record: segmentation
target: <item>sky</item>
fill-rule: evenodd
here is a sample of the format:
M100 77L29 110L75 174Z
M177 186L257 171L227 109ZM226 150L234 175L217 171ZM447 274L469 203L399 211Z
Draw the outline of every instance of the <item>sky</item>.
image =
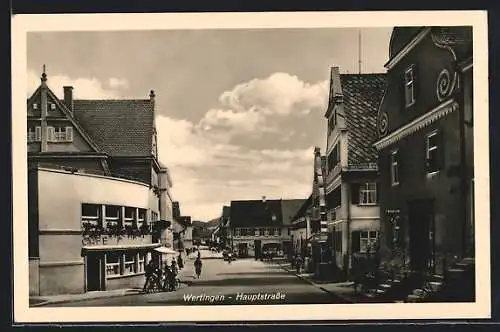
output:
M358 36L361 31L361 57L363 74L385 72L384 65L388 59L388 48L392 27L363 29L332 28L296 29L180 30L76 32L28 32L28 79L27 94L31 95L39 84L42 65L46 65L49 86L56 95L62 97L64 85L73 85L75 99L148 98L150 89L155 91L159 160L169 168L173 182L172 192L174 200L179 201L182 214L191 215L194 220L208 221L221 215L223 205L229 205L231 200L260 199L265 195L268 199L307 198L312 189L314 147L318 145L324 153L326 142L326 120L324 116L328 99L329 71L332 66L339 66L341 73L358 73Z

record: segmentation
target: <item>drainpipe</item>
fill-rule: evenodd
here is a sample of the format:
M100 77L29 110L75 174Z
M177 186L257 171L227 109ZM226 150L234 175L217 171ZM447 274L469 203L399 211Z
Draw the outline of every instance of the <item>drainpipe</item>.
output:
M459 143L460 149L460 193L462 222L461 243L461 255L463 259L467 253L467 185L466 153L465 134L465 118L464 109L465 103L463 71L456 64L456 68L458 75L458 87L456 91L456 101L458 102L459 122L459 135L460 139Z
M352 257L352 247L351 242L352 244L351 232L350 230L351 228L351 185L352 184L348 183L346 193L347 191L347 214L346 218L347 226L347 252L349 260L348 261L348 275L350 275L349 271L350 271Z

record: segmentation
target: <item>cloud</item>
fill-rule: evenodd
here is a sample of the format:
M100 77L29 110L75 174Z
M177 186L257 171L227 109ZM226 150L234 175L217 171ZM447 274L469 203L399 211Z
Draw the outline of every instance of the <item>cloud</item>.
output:
M267 115L305 115L316 109L323 109L326 105L328 93L328 86L327 81L323 81L312 84L304 82L297 77L286 73L275 73L264 79L254 79L245 83L239 84L232 89L223 93L219 99L221 103L229 108L241 113L250 112L261 112Z
M235 199L257 199L264 195L270 198L305 198L310 192L312 178L313 156L313 148L280 150L276 149L249 149L244 146L238 146L219 141L204 131L196 130L199 125L185 120L174 119L163 116L157 116L156 122L159 142L159 159L168 166L172 174L174 185L172 191L174 199L180 201L182 213L190 214L196 219L207 220L217 217L220 213L223 205Z
M74 98L85 99L108 99L121 98L122 96L119 89L127 85L126 81L114 78L112 78L108 81L110 88L106 88L101 81L95 78L73 78L63 75L48 75L47 85L59 98L63 98L63 86L74 86ZM30 97L40 84L40 74L30 69L27 76L28 83L27 88L27 96Z
M115 89L126 88L128 87L128 82L126 79L114 78L110 78L108 82L108 84L110 87Z

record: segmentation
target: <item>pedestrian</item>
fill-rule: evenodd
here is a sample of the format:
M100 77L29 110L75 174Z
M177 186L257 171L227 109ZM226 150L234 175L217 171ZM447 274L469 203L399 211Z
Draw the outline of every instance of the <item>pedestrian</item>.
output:
M303 261L301 255L297 255L296 264L295 262L296 270L297 274L300 274L301 272Z
M198 250L197 259L201 259L201 253L199 249Z
M194 264L195 268L195 272L198 279L200 278L201 274L202 266L202 262L200 257L199 257L195 260Z
M179 270L183 268L183 261L181 255L181 254L178 255L177 264L179 268Z
M175 276L176 274L177 276L178 269L177 264L174 258L172 258L171 265L171 269Z

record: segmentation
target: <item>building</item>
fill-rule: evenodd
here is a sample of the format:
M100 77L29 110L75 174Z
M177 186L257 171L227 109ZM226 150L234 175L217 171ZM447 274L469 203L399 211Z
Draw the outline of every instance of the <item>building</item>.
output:
M313 262L313 269L318 263L330 261L330 253L328 239L328 233L327 214L324 181L326 169L326 158L322 156L319 148L315 147L314 152L313 175L313 180L311 194L304 202L294 217L292 223L291 240L293 247L295 253L311 257Z
M290 237L293 218L302 205L304 201L303 199L280 200L267 200L264 196L261 200L231 201L230 210L230 235L232 247L238 252L239 257L251 257L260 258L264 250L268 249L287 253L291 251L291 244Z
M222 213L219 224L219 230L218 235L220 239L220 245L222 248L226 248L230 247L230 239L229 235L230 231L230 206L223 206Z
M457 259L473 256L474 238L474 196L472 80L472 27L408 27L393 29L389 49L389 60L386 65L388 78L388 86L378 113L378 139L374 144L379 154L381 216L382 220L382 232L381 243L390 257L399 256L405 267L415 271L442 273Z
M159 246L169 246L172 239L169 227L172 219L170 189L172 185L168 169L160 164L157 158L156 132L154 118L154 92L146 100L77 100L73 98L73 87L64 87L64 99L60 101L47 85L47 76L44 71L41 78L41 84L27 101L27 140L28 156L30 295L45 295L102 290L136 286L143 281L144 266L148 258L161 259L152 249Z
M379 221L380 215L377 195L378 191L377 183L378 179L377 150L371 145L377 139L377 113L387 82L385 74L340 74L338 66L331 69L329 102L325 116L328 120L327 147L326 155L327 159L325 187L328 224L328 229L330 233L331 257L337 268L347 274L352 265L353 255L362 255L366 253L370 243L376 240L379 230Z
M172 231L173 229L174 248L177 250L184 250L186 249L191 250L193 247L193 239L192 235L193 229L192 221L190 216L181 216L180 203L176 200L173 204L173 224Z

